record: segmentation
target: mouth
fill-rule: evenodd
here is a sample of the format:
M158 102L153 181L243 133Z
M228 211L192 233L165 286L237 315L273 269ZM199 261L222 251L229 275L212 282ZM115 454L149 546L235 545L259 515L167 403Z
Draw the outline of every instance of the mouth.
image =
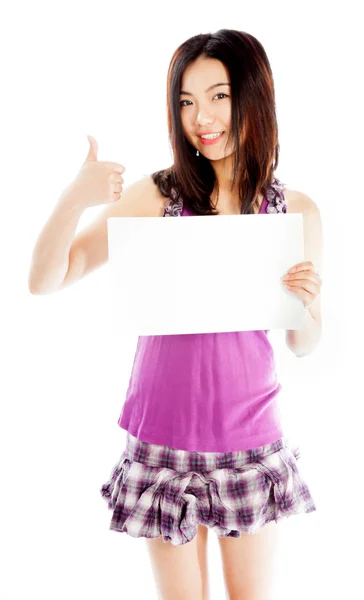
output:
M218 136L215 136L211 138L204 138L198 135L199 139L203 145L211 145L217 143L223 137L225 132L223 131L221 132L220 132Z

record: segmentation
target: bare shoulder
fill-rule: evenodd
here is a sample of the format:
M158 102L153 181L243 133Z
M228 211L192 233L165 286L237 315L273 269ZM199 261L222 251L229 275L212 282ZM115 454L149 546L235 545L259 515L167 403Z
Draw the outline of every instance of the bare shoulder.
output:
M122 192L120 200L115 204L115 208L112 212L112 216L141 216L145 217L152 216L163 216L165 204L168 200L161 193L157 185L155 184L151 175L147 175L126 187Z
M287 213L302 213L306 214L313 213L320 214L319 209L316 203L306 194L300 191L292 189L285 187L283 191L287 204Z
M323 226L320 211L317 205L310 196L297 190L293 190L288 188L284 188L283 192L287 202L287 213L301 213L303 217L304 238L305 246L305 260L311 260L317 264L321 270L322 266L323 242Z

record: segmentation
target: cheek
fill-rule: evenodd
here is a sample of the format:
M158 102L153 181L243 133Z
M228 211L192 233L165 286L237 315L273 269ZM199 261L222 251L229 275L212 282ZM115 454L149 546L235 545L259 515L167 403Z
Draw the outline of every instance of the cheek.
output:
M194 138L193 131L193 126L191 122L185 116L183 119L181 115L181 120L182 128L184 135L190 143L191 142L192 142Z
M230 126L231 116L231 108L229 104L228 106L224 107L220 114L220 118L224 124Z
M191 130L191 113L188 115L186 111L182 111L181 114L181 120L182 126L185 131L188 131L190 128Z

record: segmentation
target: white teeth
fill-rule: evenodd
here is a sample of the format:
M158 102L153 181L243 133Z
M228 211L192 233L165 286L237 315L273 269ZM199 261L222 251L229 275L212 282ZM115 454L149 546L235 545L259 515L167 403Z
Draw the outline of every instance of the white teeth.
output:
M221 131L220 133L208 134L200 136L204 139L213 139L219 137L222 133Z

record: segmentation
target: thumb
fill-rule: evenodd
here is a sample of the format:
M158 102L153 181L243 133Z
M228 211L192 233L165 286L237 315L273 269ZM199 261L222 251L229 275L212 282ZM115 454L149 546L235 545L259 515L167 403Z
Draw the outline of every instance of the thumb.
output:
M98 145L96 139L89 135L87 135L88 140L90 144L90 147L88 153L84 162L97 161Z

